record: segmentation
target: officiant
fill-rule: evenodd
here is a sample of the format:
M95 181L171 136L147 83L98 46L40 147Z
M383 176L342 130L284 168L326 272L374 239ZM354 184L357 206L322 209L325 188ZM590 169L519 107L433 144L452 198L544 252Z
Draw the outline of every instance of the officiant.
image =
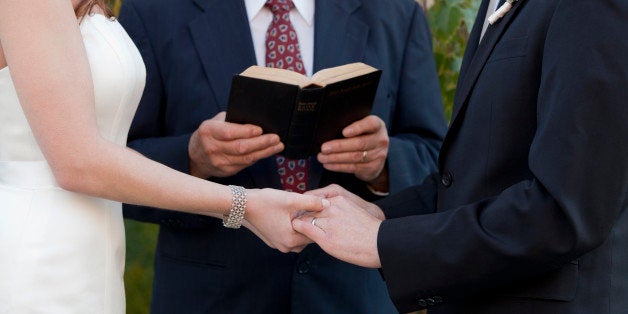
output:
M147 67L146 88L130 131L129 146L141 153L175 169L217 182L248 187L287 189L299 192L335 183L371 200L418 183L436 168L436 159L446 128L426 18L420 6L414 0L272 0L124 0L119 19L138 46ZM269 248L249 231L225 229L219 220L155 210L142 211L128 205L124 211L127 217L160 225L151 310L155 313L396 313L378 271L344 263L324 253L315 245L310 245L299 254L285 254ZM290 160L281 155L283 145L275 134L262 134L258 126L225 123L224 118L232 76L255 64L286 68L309 75L318 70L355 62L363 62L383 71L371 115L348 126L343 133L344 138L323 143L321 154L300 160Z

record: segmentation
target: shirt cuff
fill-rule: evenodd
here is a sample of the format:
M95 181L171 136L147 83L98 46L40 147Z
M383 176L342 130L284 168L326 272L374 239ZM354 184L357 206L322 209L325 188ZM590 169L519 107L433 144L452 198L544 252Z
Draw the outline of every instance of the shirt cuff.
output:
M387 192L383 192L375 190L375 189L368 184L366 184L367 189L373 194L379 196L383 196L381 197L387 196L391 193Z

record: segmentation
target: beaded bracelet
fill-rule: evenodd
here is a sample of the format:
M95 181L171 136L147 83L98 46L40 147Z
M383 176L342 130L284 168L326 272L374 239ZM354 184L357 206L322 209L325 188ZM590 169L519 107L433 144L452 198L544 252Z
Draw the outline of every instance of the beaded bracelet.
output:
M224 227L237 229L241 226L244 216L246 210L247 200L246 189L240 186L229 185L232 193L232 203L231 208L229 214L224 217L223 222Z

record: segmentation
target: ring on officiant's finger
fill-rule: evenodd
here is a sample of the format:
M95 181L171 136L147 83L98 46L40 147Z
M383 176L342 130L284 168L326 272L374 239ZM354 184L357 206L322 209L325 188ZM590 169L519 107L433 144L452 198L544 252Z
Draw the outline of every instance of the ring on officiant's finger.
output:
M362 153L362 156L360 162L364 163L366 160L367 155L367 151L365 149Z

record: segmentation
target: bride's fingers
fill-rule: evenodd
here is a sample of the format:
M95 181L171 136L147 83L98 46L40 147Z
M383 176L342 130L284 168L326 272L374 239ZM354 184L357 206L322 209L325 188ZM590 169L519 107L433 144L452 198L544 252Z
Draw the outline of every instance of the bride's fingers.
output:
M312 195L298 194L295 193L295 198L293 202L294 206L292 214L292 218L299 216L305 212L318 212L324 209L330 205L330 201L326 199L319 196Z
M339 195L343 192L343 188L336 184L332 184L325 187L314 190L311 190L304 193L307 195L314 195L326 198L331 198Z
M319 218L307 215L309 216L302 216L293 220L292 223L294 230L306 236L315 242L320 244L320 242L324 240L325 234L323 227L325 218Z

